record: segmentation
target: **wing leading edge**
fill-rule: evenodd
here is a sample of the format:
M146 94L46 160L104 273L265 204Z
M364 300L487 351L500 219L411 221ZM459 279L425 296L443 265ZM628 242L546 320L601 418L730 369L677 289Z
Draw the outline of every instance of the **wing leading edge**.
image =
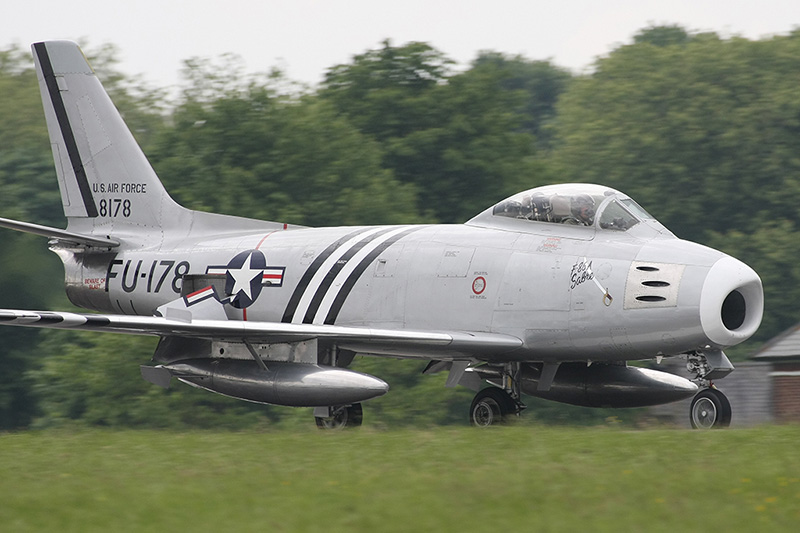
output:
M170 317L85 314L62 312L2 309L0 313L0 325L7 325L161 336L175 336L230 341L244 340L269 343L285 343L316 339L334 342L341 348L367 354L445 360L478 358L483 360L496 359L521 347L523 343L519 338L503 334L479 332L451 332L371 328L346 326L206 319L184 320Z

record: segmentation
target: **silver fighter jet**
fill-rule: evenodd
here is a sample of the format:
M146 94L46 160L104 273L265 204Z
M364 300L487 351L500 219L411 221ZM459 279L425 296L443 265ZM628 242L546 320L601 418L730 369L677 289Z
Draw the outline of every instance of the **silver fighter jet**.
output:
M239 399L279 405L312 407L319 427L359 426L362 419L361 402L388 392L381 379L346 369L356 354L427 359L426 373L448 371L447 387L462 385L478 391L468 414L473 425L493 425L520 413L524 394L585 406L627 407L660 404L694 396L690 416L694 427L720 427L730 424L730 402L711 384L734 369L722 350L748 339L759 327L763 311L761 278L745 264L716 250L678 239L624 193L600 185L572 184L538 187L506 199L460 225L412 225L309 228L188 210L170 198L75 42L52 41L32 45L67 226L65 230L0 218L0 226L49 237L50 247L64 262L67 295L74 304L101 314L16 310L0 310L1 324L153 335L160 338L151 366L141 367L143 378L166 388L172 379ZM660 360L664 357L682 357L695 376L692 381L661 371L627 365L631 360Z

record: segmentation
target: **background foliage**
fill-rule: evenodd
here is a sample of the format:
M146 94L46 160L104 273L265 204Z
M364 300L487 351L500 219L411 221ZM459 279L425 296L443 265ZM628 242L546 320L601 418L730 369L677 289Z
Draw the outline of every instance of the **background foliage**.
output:
M628 192L680 237L704 243L737 256L755 268L764 280L767 313L758 335L734 353L741 356L797 321L794 302L800 299L800 272L795 251L800 212L800 32L755 41L689 32L678 26L643 28L630 43L597 60L591 72L577 76L549 62L486 51L463 70L428 43L383 44L330 68L320 88L300 87L278 71L246 76L237 57L187 60L180 94L170 98L165 90L141 86L116 70L114 46L89 49L90 60L174 198L187 207L306 225L462 222L514 192L551 182L598 182ZM0 428L80 423L99 426L168 427L234 427L307 423L308 411L253 406L181 387L163 391L140 380L137 366L150 360L154 339L3 328L0 350ZM33 65L28 52L14 47L0 51L0 216L57 226L64 224ZM366 405L384 425L461 423L472 393L444 389L442 376L422 376L419 362L359 358L354 366L387 379L393 393ZM40 239L3 230L0 235L0 308L70 308L61 290L62 266ZM609 413L538 403L533 419L593 421Z

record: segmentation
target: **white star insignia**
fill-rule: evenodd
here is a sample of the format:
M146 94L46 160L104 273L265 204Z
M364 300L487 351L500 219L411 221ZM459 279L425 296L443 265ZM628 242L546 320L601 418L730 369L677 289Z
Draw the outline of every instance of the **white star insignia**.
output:
M252 300L251 284L254 279L263 275L263 269L253 269L250 265L252 256L248 256L241 268L237 269L228 269L228 272L234 280L234 284L231 293L234 297L238 296L240 292L244 292L248 299Z

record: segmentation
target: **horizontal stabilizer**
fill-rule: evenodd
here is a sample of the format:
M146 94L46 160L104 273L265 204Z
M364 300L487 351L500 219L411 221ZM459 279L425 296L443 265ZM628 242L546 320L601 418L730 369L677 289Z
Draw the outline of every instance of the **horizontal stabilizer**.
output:
M66 244L74 244L93 247L110 248L119 246L120 242L109 237L105 238L84 235L60 229L24 222L8 219L0 218L0 226L17 231L39 235L60 241Z

